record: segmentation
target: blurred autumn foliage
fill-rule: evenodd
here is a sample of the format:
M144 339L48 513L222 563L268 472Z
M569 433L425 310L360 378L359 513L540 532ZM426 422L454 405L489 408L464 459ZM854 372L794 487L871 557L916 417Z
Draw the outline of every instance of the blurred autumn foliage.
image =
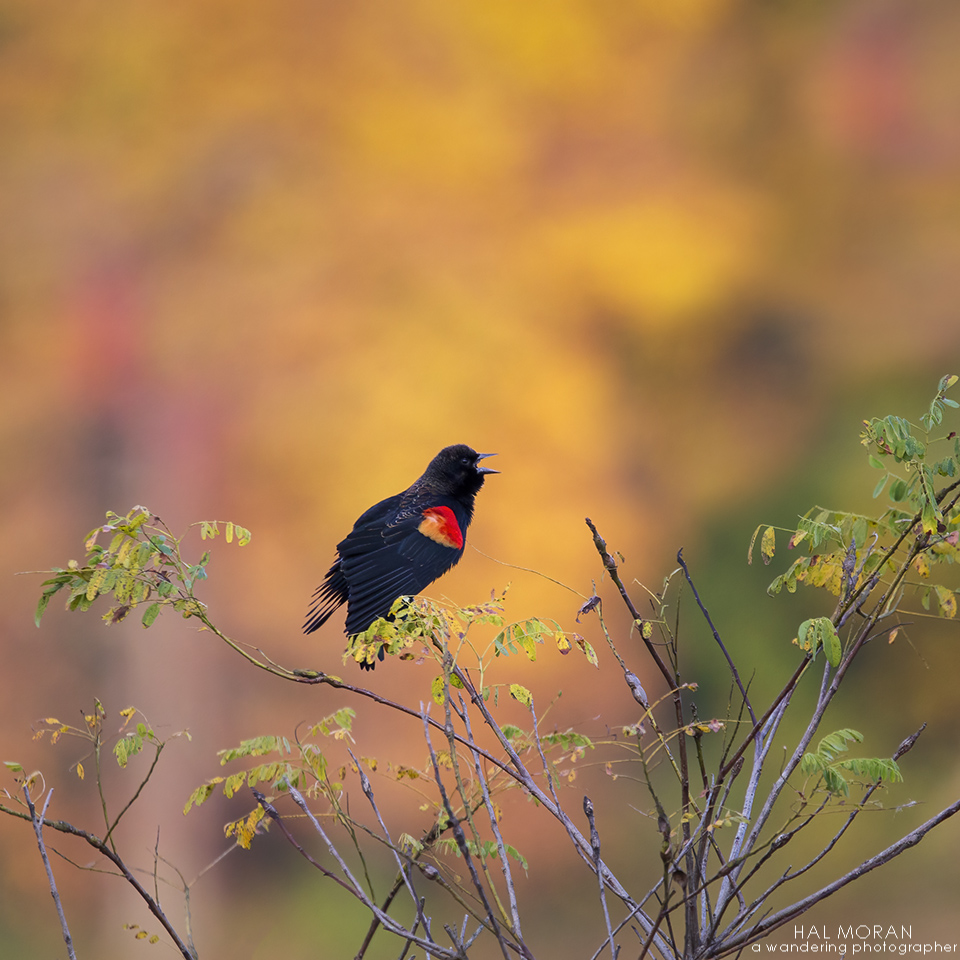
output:
M299 631L307 600L351 520L367 505L408 485L433 453L452 441L499 452L502 475L483 492L466 559L436 590L468 604L511 582L511 614L572 619L581 600L550 582L496 562L539 570L589 596L598 573L582 518L591 515L639 579L659 583L681 543L703 587L712 576L728 631L759 657L769 631L789 632L804 616L761 614L763 575L737 569L756 522L793 522L811 499L849 498L864 486L853 436L862 417L924 407L937 377L958 367L960 7L948 0L759 4L742 0L363 2L207 0L153 4L13 2L0 9L0 429L3 439L0 616L6 682L0 708L3 753L58 775L59 801L97 806L68 768L77 758L28 741L32 719L90 709L94 695L115 711L136 702L157 728L201 730L139 813L145 864L162 820L161 849L191 877L219 852L224 810L209 812L205 848L173 818L221 745L271 725L280 733L342 705L269 687L184 626L158 624L147 645L136 622L107 629L52 609L39 634L31 624L37 584L9 574L57 563L106 512L145 503L176 530L197 519L233 518L255 532L250 550L217 553L209 597L225 630L288 660L339 670L339 625L308 641ZM230 878L211 872L196 921L213 955L265 956L289 923L288 956L306 956L315 895L286 864L262 928L235 908L267 894L235 854ZM58 935L30 836L0 832L0 938L23 956L55 951ZM955 724L956 633L944 630L937 648L891 647L912 687L873 689L893 743L920 717ZM65 897L83 905L100 957L127 955L134 909L62 867ZM604 678L584 680L556 655L535 666L583 720ZM376 673L386 692L430 684L411 668ZM402 754L405 731L378 732L358 717L357 732ZM938 909L925 888L904 913L934 924ZM954 858L928 862L956 890ZM273 871L269 848L246 861ZM757 598L734 601L731 583Z

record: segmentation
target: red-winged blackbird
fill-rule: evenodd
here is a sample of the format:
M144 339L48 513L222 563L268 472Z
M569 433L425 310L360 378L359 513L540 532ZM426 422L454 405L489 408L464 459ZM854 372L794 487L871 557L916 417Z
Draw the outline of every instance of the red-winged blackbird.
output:
M461 560L466 532L472 517L475 497L483 484L485 475L500 472L480 465L479 461L494 454L480 454L465 444L444 447L430 463L422 476L403 492L377 503L360 516L349 535L337 545L337 557L313 598L304 628L306 634L318 629L342 604L347 603L345 633L349 636L364 632L377 618L387 616L394 601L403 596L414 596ZM361 662L361 668L373 670L375 663ZM385 657L381 646L378 659Z

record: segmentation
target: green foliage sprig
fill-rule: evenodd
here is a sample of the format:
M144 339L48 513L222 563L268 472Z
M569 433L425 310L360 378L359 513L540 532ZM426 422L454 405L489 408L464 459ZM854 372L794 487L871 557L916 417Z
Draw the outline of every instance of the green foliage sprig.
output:
M800 764L801 772L807 775L818 774L822 777L825 789L833 795L849 796L849 783L843 775L844 771L863 777L876 784L881 781L900 782L903 778L899 767L894 759L882 758L837 758L847 751L850 742L863 742L863 735L858 731L848 728L836 731L824 737L819 741L816 751L805 753Z
M140 620L146 629L155 622L162 606L171 606L185 618L197 616L204 607L195 595L196 583L206 579L210 553L206 551L192 564L181 553L181 538L175 537L161 520L145 507L135 506L125 517L109 511L106 523L93 529L85 539L86 558L82 564L72 559L65 568L53 568L54 576L46 580L35 613L37 627L52 597L65 588L68 592L67 610L86 611L99 596L112 596L117 603L102 616L108 624L120 623L136 606L149 602ZM252 535L250 531L232 522L224 522L224 535L229 544L235 538L241 547L250 542ZM192 526L199 526L202 540L211 539L219 535L219 521L200 521ZM100 535L111 535L108 546L99 542Z
M349 637L344 657L360 663L374 663L381 653L406 661L419 658L413 648L418 642L424 645L424 655L434 646L436 659L442 659L445 646L452 645L457 653L464 647L472 649L481 672L489 666L491 657L505 657L522 653L533 663L537 658L537 648L550 638L562 654L567 654L575 645L594 667L598 664L596 653L592 645L580 634L567 632L556 622L534 617L507 624L504 614L505 590L499 594L493 593L489 601L464 607L457 607L426 598L400 597L393 604L387 617L375 620L366 631ZM491 625L501 629L481 647L474 643L471 629L482 625Z
M886 614L898 606L902 588L911 587L918 593L924 610L929 610L935 600L938 615L952 620L957 614L955 589L943 582L929 582L933 567L960 562L960 479L960 440L955 430L941 436L930 435L942 422L944 410L958 405L943 394L959 380L956 375L943 376L927 413L920 417L920 426L894 415L862 421L861 443L868 448L868 464L886 472L872 492L876 500L886 488L892 504L873 516L813 506L789 533L788 548L806 547L809 551L773 580L767 591L774 596L784 589L795 593L798 584L822 588L839 598L839 618L844 618L854 606L861 608L866 599L880 585ZM762 529L760 556L767 564L775 557L776 535L773 526L759 526L752 537L747 560L752 560L755 542ZM937 490L943 480L953 481Z

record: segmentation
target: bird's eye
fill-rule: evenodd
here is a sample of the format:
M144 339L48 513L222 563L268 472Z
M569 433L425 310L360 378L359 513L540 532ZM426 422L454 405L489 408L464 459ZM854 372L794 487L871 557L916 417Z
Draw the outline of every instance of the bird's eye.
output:
M470 462L470 458L465 456L461 458L461 463L465 464L469 464Z

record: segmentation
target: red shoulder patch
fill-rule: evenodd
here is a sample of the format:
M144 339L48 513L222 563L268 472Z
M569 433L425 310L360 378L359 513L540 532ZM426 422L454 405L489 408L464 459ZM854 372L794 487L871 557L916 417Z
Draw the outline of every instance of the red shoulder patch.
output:
M464 543L463 536L455 515L449 507L441 506L428 508L423 511L423 519L418 528L418 532L444 546L454 549L461 549Z

